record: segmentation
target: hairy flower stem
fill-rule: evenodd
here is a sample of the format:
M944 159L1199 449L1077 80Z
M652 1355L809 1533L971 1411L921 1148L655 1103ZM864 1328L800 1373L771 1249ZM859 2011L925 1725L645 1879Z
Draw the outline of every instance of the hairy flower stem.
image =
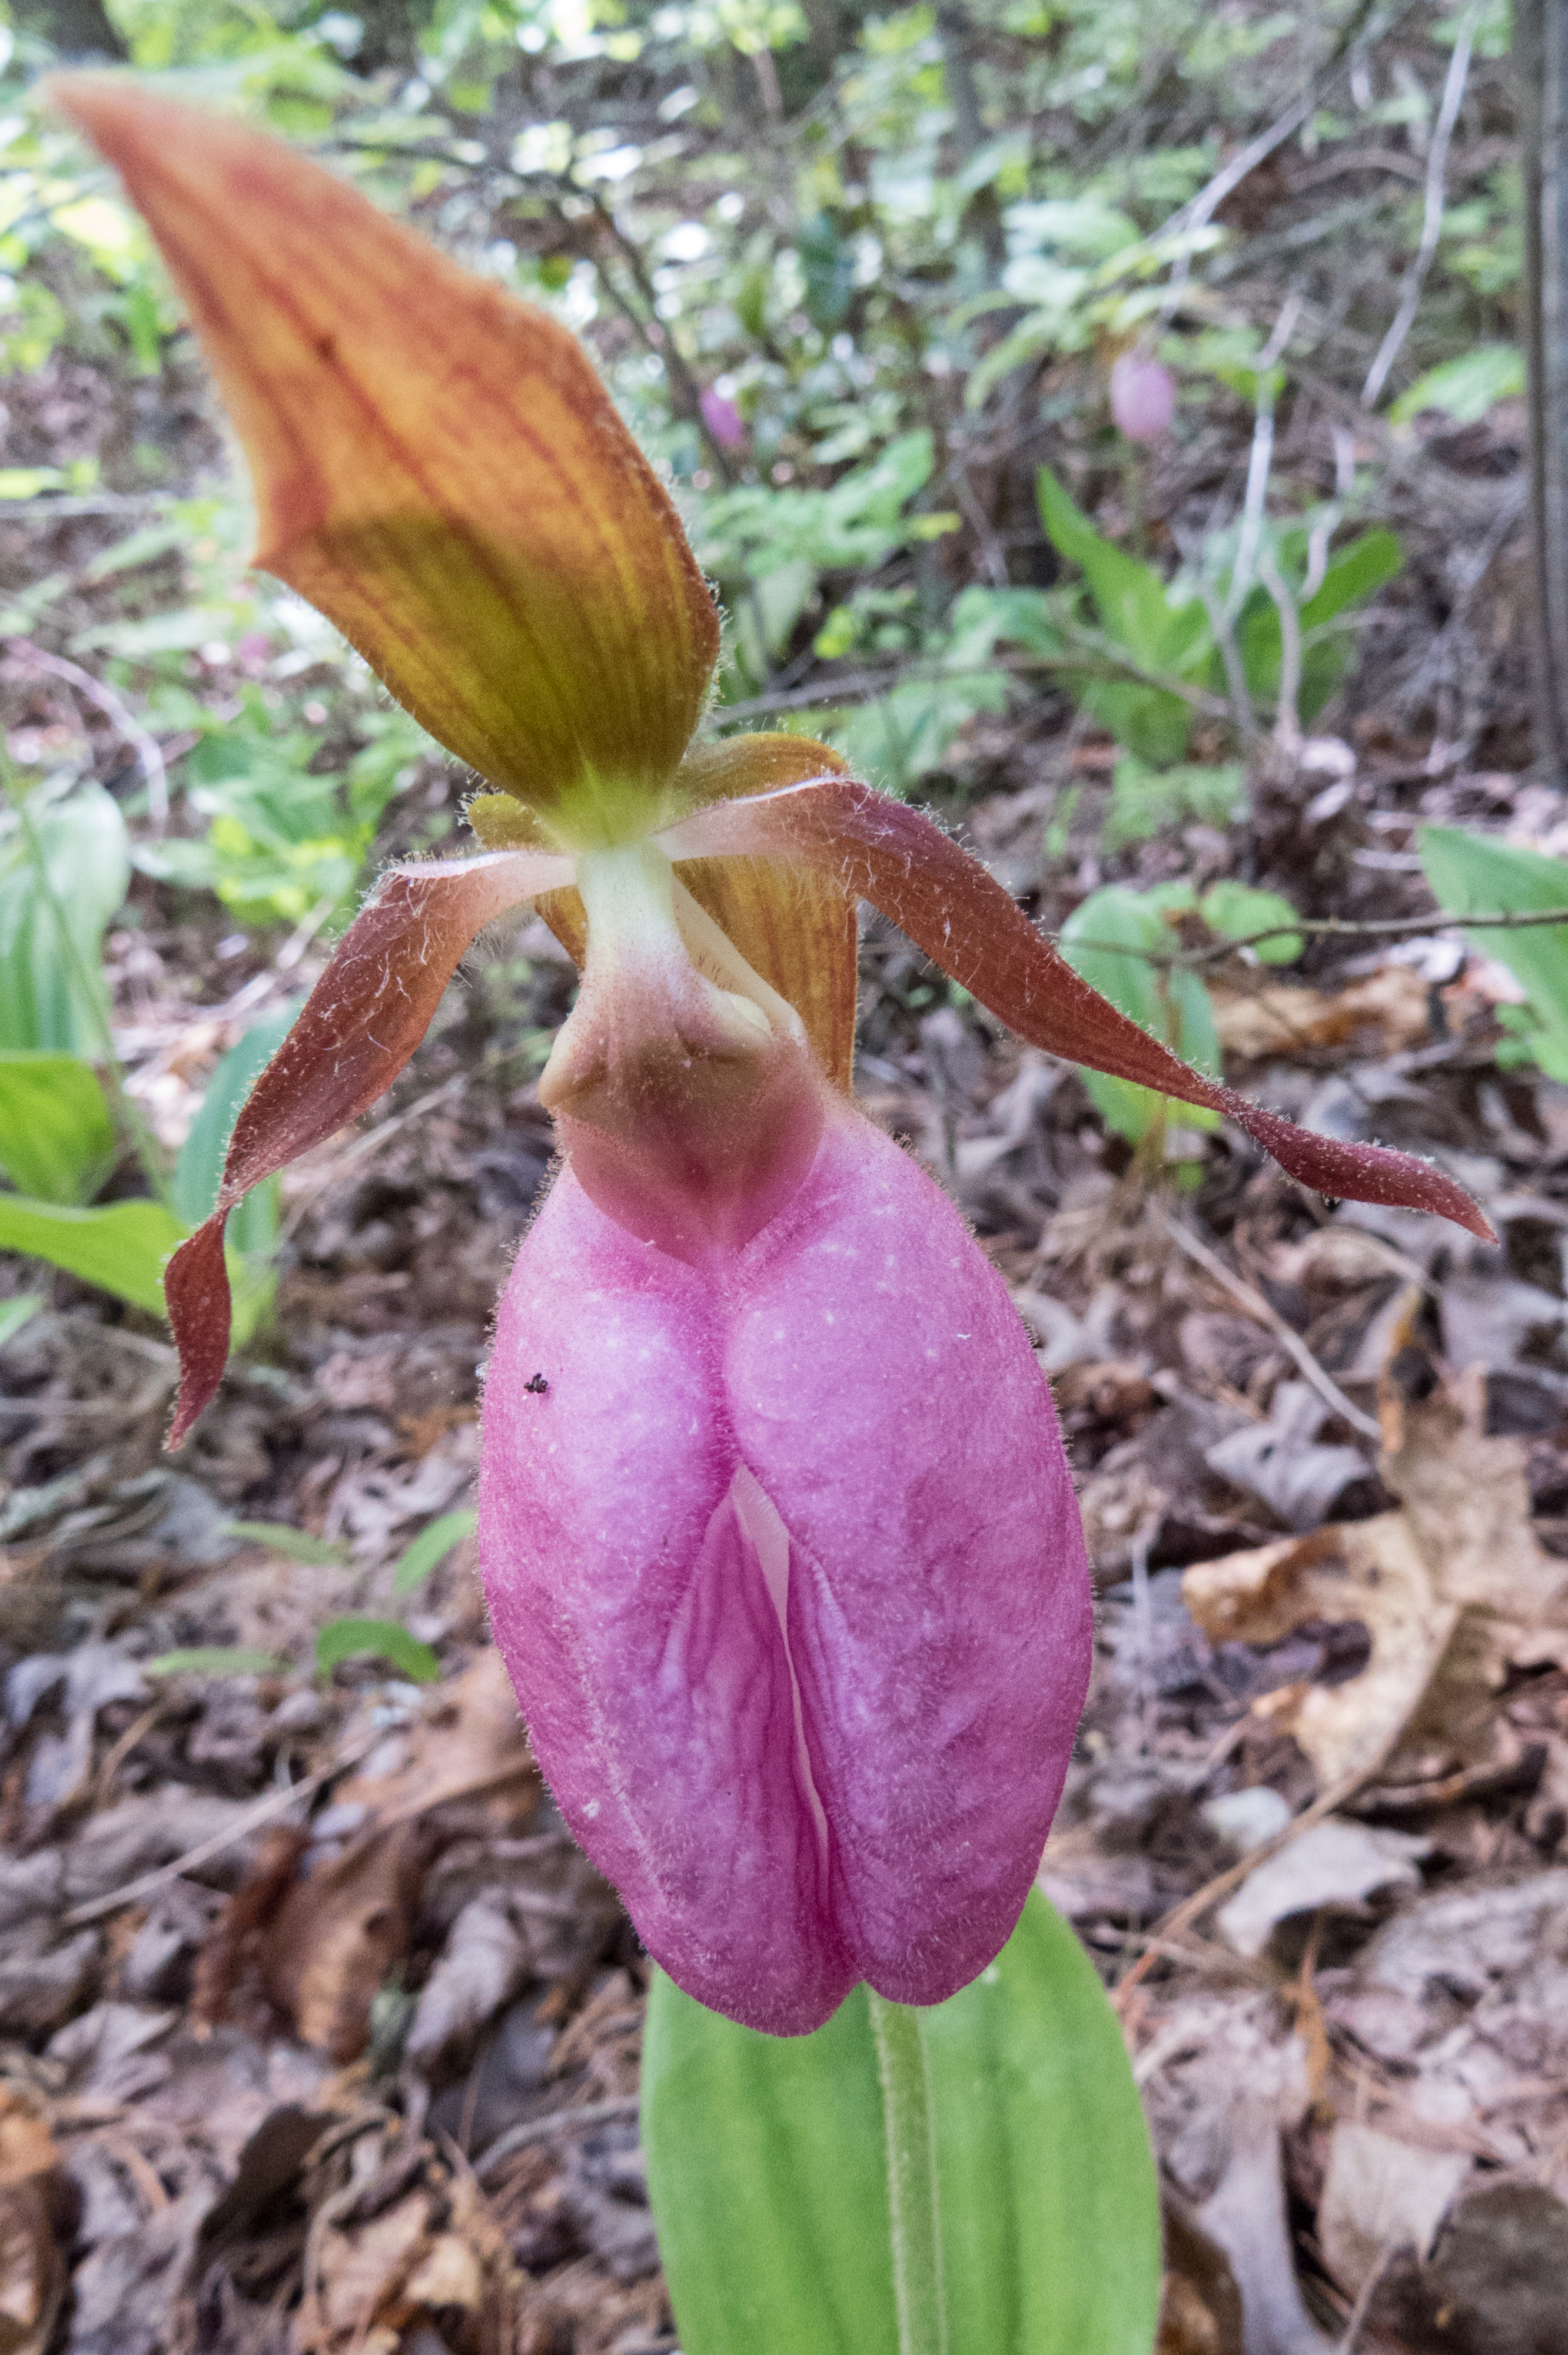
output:
M895 2286L900 2355L947 2355L948 2339L941 2275L938 2187L925 2050L918 2012L867 1989L884 2103Z

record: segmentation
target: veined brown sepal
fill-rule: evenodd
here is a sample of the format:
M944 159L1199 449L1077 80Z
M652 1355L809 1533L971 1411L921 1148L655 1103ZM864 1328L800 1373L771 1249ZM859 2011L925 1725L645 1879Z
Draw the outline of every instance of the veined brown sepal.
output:
M332 173L260 130L154 95L127 78L92 73L52 77L48 95L112 163L151 227L188 308L249 463L258 512L258 560L329 616L429 731L496 785L570 819L583 840L615 838L668 814L660 797L700 718L718 646L718 616L672 505L575 338L542 310L460 267Z
M228 1359L231 1305L223 1241L228 1213L247 1191L364 1113L392 1083L419 1044L460 960L485 923L570 875L569 861L540 856L493 854L465 862L390 868L338 946L282 1044L260 1074L235 1124L216 1210L173 1254L164 1272L164 1298L180 1358L181 1384L167 1445L178 1444L217 1389Z
M1446 1217L1484 1240L1495 1239L1485 1215L1454 1179L1414 1155L1316 1135L1254 1103L1236 1091L1197 1072L1138 1027L1078 975L983 867L918 812L846 778L789 787L768 795L714 804L664 833L661 845L673 859L744 855L797 860L832 877L842 890L871 900L962 986L1025 1040L1051 1053L1221 1114L1243 1128L1297 1180L1331 1197L1417 1209Z

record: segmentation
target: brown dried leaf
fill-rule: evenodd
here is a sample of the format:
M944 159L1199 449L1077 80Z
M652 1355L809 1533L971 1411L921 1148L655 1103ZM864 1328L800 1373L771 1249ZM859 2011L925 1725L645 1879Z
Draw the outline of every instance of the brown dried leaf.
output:
M291 2019L300 2038L344 2062L356 2056L368 2039L370 2005L397 1961L407 1953L424 1862L419 1828L410 1825L349 1851L342 1859L291 1887L263 1940L260 1957L262 1983L270 1999Z
M371 2222L349 2230L327 2229L320 2233L316 2280L297 2315L292 2339L293 2355L321 2355L321 2351L346 2344L366 2345L376 2322L399 2323L408 2310L402 2290L427 2249L431 2207L429 2193L418 2189Z
M302 2039L346 2062L365 2048L372 2000L396 1962L406 1953L431 1846L426 1819L433 1809L455 1799L490 1796L500 1832L517 1828L534 1812L540 1787L509 1681L498 1654L489 1649L437 1696L410 1738L403 1763L385 1774L355 1774L337 1786L336 1805L365 1808L363 1826L344 1855L270 1898L270 1910L258 1942L261 1979L270 2000L290 2018Z
M9 2088L0 2087L0 2189L7 2190L51 2172L58 2163L58 2155L45 2120L23 2095Z
M64 2248L69 2243L58 2232L45 2182L36 2178L0 2189L0 2355L40 2355L48 2341L66 2280Z
M1399 1748L1393 1779L1441 1773L1489 1755L1494 1735L1490 1705L1510 1665L1568 1661L1568 1573L1539 1547L1531 1526L1524 1453L1518 1442L1484 1436L1477 1402L1457 1390L1439 1391L1417 1404L1385 1395L1383 1476L1402 1502L1398 1511L1196 1565L1182 1582L1188 1608L1210 1638L1271 1646L1307 1620L1361 1621L1372 1639L1365 1669L1338 1687L1306 1689L1291 1729L1325 1785L1375 1768Z
M1392 965L1331 994L1299 986L1279 985L1245 995L1213 991L1216 1027L1224 1052L1241 1060L1257 1060L1301 1046L1337 1046L1372 1032L1377 1051L1390 1054L1425 1042L1431 1028L1427 986L1411 966Z
M0 2355L40 2355L49 2338L66 2278L64 2251L69 2237L60 2232L58 2155L47 2125L23 2094L0 2087Z

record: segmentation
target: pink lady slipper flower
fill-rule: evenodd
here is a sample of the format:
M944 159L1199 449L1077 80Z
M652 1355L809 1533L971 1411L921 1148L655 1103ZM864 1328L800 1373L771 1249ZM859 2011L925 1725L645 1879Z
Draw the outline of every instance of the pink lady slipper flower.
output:
M543 1768L575 1836L619 1888L649 1949L685 1989L742 2022L784 2034L815 2028L861 1977L892 1998L930 2004L967 1983L1002 1946L1035 1871L1063 1779L1088 1670L1089 1592L1082 1534L1049 1394L1007 1294L941 1193L853 1103L856 899L870 899L980 1000L1039 1047L1226 1114L1304 1182L1333 1194L1428 1208L1485 1233L1485 1220L1452 1181L1411 1157L1309 1135L1181 1064L1079 980L989 875L921 815L856 783L821 745L769 734L694 745L718 651L718 617L670 504L574 340L545 314L455 266L334 177L264 135L92 76L58 82L58 100L121 170L181 286L250 462L263 563L328 614L424 726L490 782L468 809L482 855L387 870L237 1122L219 1210L170 1261L165 1291L184 1368L174 1442L215 1393L228 1347L224 1216L249 1187L365 1111L402 1070L477 932L501 911L533 900L582 964L582 990L542 1078L565 1162L504 1285L483 1410L481 1550L493 1620Z
M1175 410L1176 385L1171 371L1160 362L1149 355L1128 350L1118 357L1109 371L1109 399L1114 422L1126 437L1137 442L1150 443L1160 440L1171 428Z

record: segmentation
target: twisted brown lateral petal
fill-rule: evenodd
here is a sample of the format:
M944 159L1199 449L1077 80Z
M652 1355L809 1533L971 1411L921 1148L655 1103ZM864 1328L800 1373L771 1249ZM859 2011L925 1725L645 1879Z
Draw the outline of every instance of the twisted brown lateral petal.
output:
M835 877L844 888L883 910L933 960L1024 1039L1046 1051L1222 1114L1249 1133L1293 1178L1326 1195L1436 1212L1489 1241L1493 1231L1477 1204L1447 1176L1411 1154L1318 1135L1249 1102L1236 1091L1198 1073L1135 1025L1075 974L988 872L921 814L853 782L832 777L753 798L714 803L660 837L673 858L747 854L796 859Z
M215 1212L173 1255L164 1273L165 1302L181 1359L181 1387L167 1445L176 1446L215 1393L228 1359L231 1300L223 1250L227 1213L248 1190L362 1114L389 1087L421 1040L460 960L485 922L570 875L569 862L543 856L501 853L449 867L391 870L344 936L280 1050L264 1070L238 1117Z
M457 266L336 176L263 132L157 97L122 79L90 74L53 78L48 94L111 161L153 230L189 310L249 460L258 508L258 560L329 616L429 732L494 783L547 809L565 794L636 800L657 794L679 762L700 712L718 646L718 617L673 509L574 337L541 310Z

